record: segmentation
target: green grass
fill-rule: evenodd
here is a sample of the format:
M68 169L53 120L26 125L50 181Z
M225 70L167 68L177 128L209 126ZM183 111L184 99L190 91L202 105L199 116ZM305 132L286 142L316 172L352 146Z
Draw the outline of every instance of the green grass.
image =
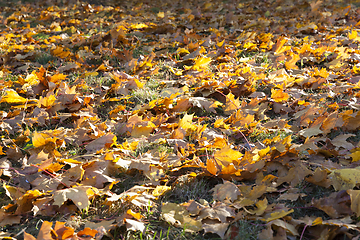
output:
M150 102L159 98L159 95L160 83L157 79L153 78L149 78L151 79L148 79L143 87L132 90L130 94L132 100L136 103L141 105L146 104Z
M100 74L96 76L86 76L84 79L85 83L90 86L94 87L109 86L114 83L114 80L108 77L101 76L101 74Z
M50 36L44 33L38 33L32 36L35 40L41 40L48 39Z
M146 142L140 141L135 151L134 151L130 154L134 157L138 157L145 153L152 150L153 152L162 153L167 153L165 154L173 153L174 149L166 143L163 143L159 141L151 142Z
M52 55L48 52L42 52L35 57L35 61L42 65L45 65L57 59L56 57Z
M270 58L269 60L269 54L267 53L263 54L260 54L256 56L256 63L263 65L267 64L271 64L272 62Z
M167 193L163 196L162 202L167 202L182 203L190 201L188 200L193 200L198 201L202 199L207 201L209 203L213 202L213 198L210 190L214 187L209 184L209 183L207 178L202 178L190 179L186 177L179 177L176 184L172 189L172 190Z
M265 229L264 222L259 221L247 220L239 220L232 224L231 225L228 231L232 232L231 233L229 237L228 235L228 240L254 240L258 239L257 235L264 229Z
M152 100L156 100L158 97L158 92L153 90L149 88L139 88L135 90L134 90L130 93L131 95L134 99L136 101L140 104L145 104L151 102Z
M0 78L2 80L6 81L10 81L14 82L18 80L18 76L17 76L13 74L6 74L6 75Z
M251 142L258 142L256 141L262 142L267 139L272 139L275 137L280 136L281 141L283 139L292 134L281 130L270 131L266 130L261 130L256 128L250 135L248 140Z

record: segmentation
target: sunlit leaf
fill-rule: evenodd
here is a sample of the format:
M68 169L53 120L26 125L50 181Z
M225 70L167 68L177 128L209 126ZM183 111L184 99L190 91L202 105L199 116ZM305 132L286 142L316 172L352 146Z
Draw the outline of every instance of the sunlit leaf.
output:
M11 104L23 104L28 102L29 100L20 96L16 91L10 90L8 91L6 91L5 95L2 97L0 102L3 102Z
M153 196L157 197L162 195L169 191L170 189L171 191L171 187L165 186L157 186L154 190L152 194L153 194Z
M65 201L69 199L73 201L76 206L81 210L85 209L89 206L90 202L89 201L89 197L91 197L91 187L81 186L76 187L62 190L59 190L54 193L54 205L58 205L59 206L63 205Z
M192 68L195 70L199 70L203 69L209 65L212 60L211 58L207 57L201 57L196 60L195 59L195 64Z
M271 93L271 98L274 99L275 102L280 102L287 101L289 98L289 94L286 93L281 90L282 89L274 90L272 88Z
M344 190L353 189L356 185L360 183L360 169L354 168L343 168L345 169L334 170L329 176L332 181L332 184L337 191Z
M263 219L268 222L284 217L289 214L295 211L292 209L288 211L286 211L284 210L271 213L270 215L271 215L269 218Z
M82 230L77 233L78 236L84 236L82 235L89 236L90 236L94 238L95 236L98 232L98 231L93 229L87 228L86 228Z
M221 162L224 166L228 166L231 162L232 163L236 162L244 155L238 151L232 149L228 146L226 146L220 150L215 152L214 157L217 160Z

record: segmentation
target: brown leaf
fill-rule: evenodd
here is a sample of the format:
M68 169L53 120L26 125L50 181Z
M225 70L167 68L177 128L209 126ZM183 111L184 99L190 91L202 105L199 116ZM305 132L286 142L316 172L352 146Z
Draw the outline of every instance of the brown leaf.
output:
M216 185L212 190L214 192L213 195L214 199L222 201L226 199L228 199L231 201L235 201L241 193L236 185L228 181L225 181L225 183Z
M356 215L358 218L360 215L360 207L359 203L360 197L360 190L347 190L347 192L350 196L351 200L351 209Z
M336 192L331 194L330 196L319 199L313 199L312 202L312 206L322 210L328 214L331 218L337 218L351 214L352 212L349 206L350 206L350 197L345 191L341 191L337 193Z
M74 204L81 210L86 209L89 205L90 204L89 199L93 195L93 191L91 187L87 186L77 186L75 187L56 191L54 194L54 205L62 206L68 199L73 201Z
M212 232L210 233L215 233L221 237L223 239L225 239L225 234L228 228L229 224L227 223L222 223L206 224L206 223L202 226L205 232L205 233Z
M96 139L85 146L86 150L89 152L96 152L101 150L105 148L110 148L112 144L116 141L116 137L115 135L111 133L108 133Z
M38 234L37 239L49 240L53 240L55 236L56 237L58 236L52 228L53 223L52 222L44 221L42 224Z

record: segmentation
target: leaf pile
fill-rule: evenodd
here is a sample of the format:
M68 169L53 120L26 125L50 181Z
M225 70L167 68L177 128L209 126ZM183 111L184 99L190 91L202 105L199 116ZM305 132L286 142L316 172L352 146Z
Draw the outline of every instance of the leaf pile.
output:
M260 239L355 239L359 232L360 202L360 91L360 15L358 2L289 0L269 1L163 1L154 5L141 1L95 4L66 0L60 8L54 1L39 1L14 4L10 1L1 5L0 26L0 86L1 176L4 192L11 200L0 208L0 222L5 237L12 233L11 225L28 224L36 217L45 218L36 239L122 239L133 231L158 236L147 229L153 217L148 212L157 211L156 220L189 232L228 239L239 237L239 222L246 221L262 227L254 234ZM86 222L78 227L63 223L87 214ZM199 194L203 186L199 182L206 184L203 196L189 194L192 185ZM35 239L25 228L24 239Z

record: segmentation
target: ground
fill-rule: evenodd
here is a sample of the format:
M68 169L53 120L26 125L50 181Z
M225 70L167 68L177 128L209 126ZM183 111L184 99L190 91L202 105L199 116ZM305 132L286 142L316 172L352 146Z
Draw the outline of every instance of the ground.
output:
M247 1L167 1L136 1L9 0L0 2L0 132L0 181L0 220L1 236L10 239L299 239L356 239L359 234L359 218L360 102L359 2L355 1L309 1L305 0Z

